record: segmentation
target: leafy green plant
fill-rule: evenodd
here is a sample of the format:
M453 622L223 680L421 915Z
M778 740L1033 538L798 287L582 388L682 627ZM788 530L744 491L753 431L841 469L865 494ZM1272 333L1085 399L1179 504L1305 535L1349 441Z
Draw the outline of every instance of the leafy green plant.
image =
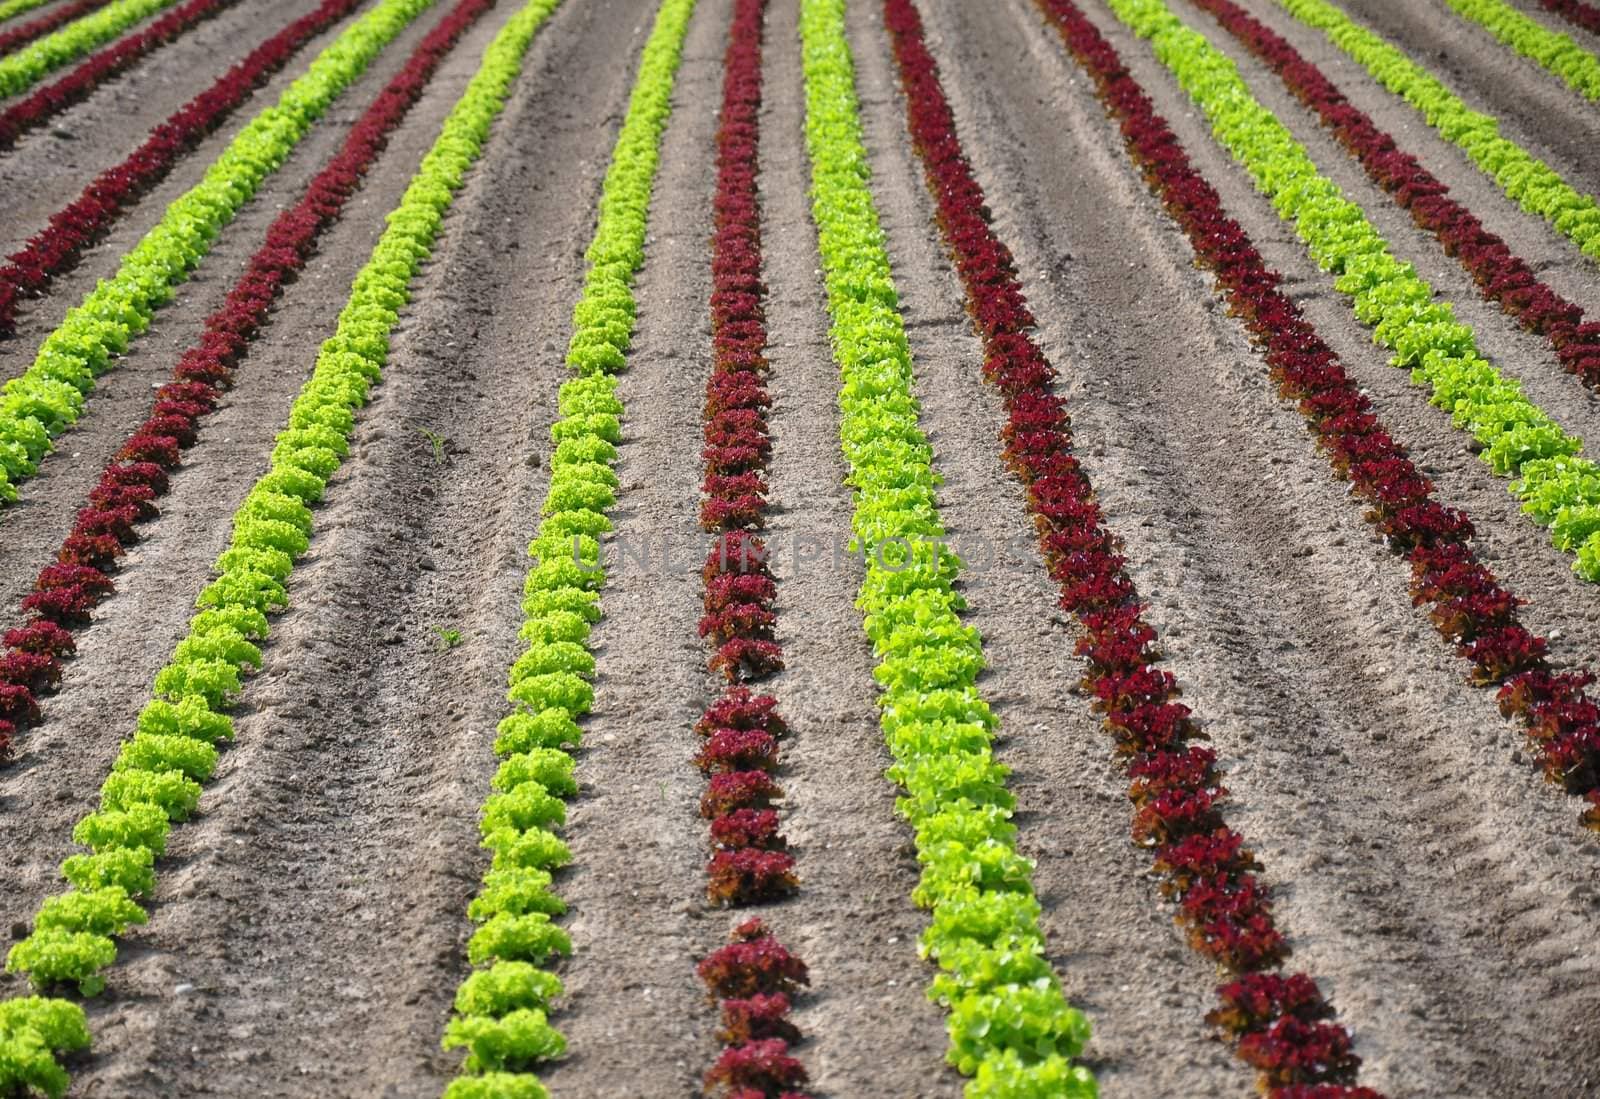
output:
M526 676L515 681L507 694L508 700L519 704L536 713L551 709L562 709L578 717L586 713L592 708L594 693L592 685L581 677L569 672L553 672Z
M476 1076L458 1076L448 1084L443 1094L443 1099L549 1099L549 1091L530 1073L487 1072Z
M49 898L41 907L34 924L35 931L49 930L110 936L122 934L129 925L146 923L148 917L144 910L132 900L125 889L115 885L88 891L70 892Z
M485 835L506 828L521 832L533 828L547 828L565 823L565 802L547 791L538 781L531 778L512 787L508 791L492 794L485 803L482 812L481 829Z
M137 729L140 734L170 735L194 738L213 745L232 738L232 721L227 715L212 711L200 700L191 696L175 702L159 699L152 700L139 715ZM210 612L204 612L193 620L199 622ZM192 630L191 636L196 636L196 631Z
M101 790L101 806L107 810L124 810L146 805L159 807L172 822L187 820L197 806L201 793L201 785L177 770L156 771L144 770L117 770L106 779Z
M91 854L71 855L62 865L63 876L80 891L90 891L113 886L120 888L133 897L148 894L154 887L155 879L153 870L154 852L146 847L115 847Z
M227 709L230 701L242 691L240 666L223 660L207 659L193 659L171 663L158 672L154 682L154 693L174 702L193 697L202 700L213 711ZM240 601L254 597L255 588L243 588L235 597ZM218 585L214 584L207 591L216 590Z
M114 772L137 770L148 771L177 771L196 781L202 782L210 778L215 768L218 756L217 750L205 741L183 736L156 734L139 734L125 743L113 767Z
M1028 1060L1057 1057L1065 1061L1078 1054L1089 1038L1088 1020L1079 1012L1062 1010L1064 1001L1060 990L1046 977L1034 984L1004 984L991 991L967 996L950 1005L948 1027L952 1044L952 1060L961 1072L973 1076L998 1048L1019 1055L1024 1051L1032 1055Z
M551 922L549 915L539 911L529 911L519 914L502 911L484 922L469 940L468 957L475 966L492 960L517 961L544 964L553 956L570 954L572 949L570 939L564 931Z
M573 641L550 641L532 643L512 666L509 678L514 684L532 676L563 672L587 679L592 679L595 673L595 659L583 644Z
M1069 1062L1081 1053L1090 1025L1069 1003L1043 957L1038 905L1031 894L1031 865L1015 851L1005 770L989 754L996 719L974 682L985 664L980 636L958 618L964 603L953 589L962 562L947 550L937 505L931 445L920 427L911 360L881 227L872 201L842 0L802 0L801 21L807 144L812 170L812 202L831 320L831 343L840 372L841 441L855 498L852 529L867 566L857 603L878 660L881 725L896 762L887 775L906 790L896 808L916 828L918 853L926 868L914 898L932 913L920 949L945 969L928 993L948 1009L949 1061L970 1078L967 1096L1020 1095L1093 1096L1096 1084L1087 1069ZM1023 965L1006 965L990 949L1000 942L1026 944Z
M520 1008L495 1019L479 1015L456 1016L447 1023L443 1044L446 1049L465 1047L469 1052L464 1065L468 1072L488 1071L528 1070L541 1061L557 1057L565 1052L566 1044L561 1034L549 1025L543 1011L535 1008Z
M562 708L553 707L534 713L520 711L507 716L497 725L497 737L494 747L496 754L503 756L545 748L558 750L581 743L581 729L570 712Z
M53 1054L86 1048L90 1041L83 1009L66 1001L29 996L0 1002L0 1084L25 1096L37 1092L53 1099L62 1099L69 1085L69 1078L57 1063Z
M517 829L507 827L488 832L483 835L481 846L492 851L491 872L514 869L528 869L551 870L570 863L572 855L568 846L554 833L542 828Z
M82 818L74 828L72 839L100 854L118 848L145 848L158 858L163 853L170 826L168 814L159 806L140 803L121 809L103 809Z
M51 0L6 0L0 3L0 20L7 20L47 4Z
M468 944L473 965L493 964L464 981L443 1040L444 1048L468 1048L461 1074L446 1088L446 1099L542 1099L546 1092L533 1073L538 1061L561 1055L566 1042L548 1023L543 1010L560 990L560 982L537 966L571 949L570 939L550 919L565 907L549 889L549 871L570 861L571 851L549 827L564 820L563 799L576 791L568 748L582 739L577 721L593 705L594 660L589 648L589 627L601 616L597 593L606 576L597 538L612 528L605 512L614 505L619 485L613 470L623 411L611 373L625 367L635 311L631 285L642 258L646 215L679 59L694 0L663 0L643 50L632 96L605 176L583 293L575 309L566 363L574 376L559 388L559 418L552 426L551 475L538 532L528 549L535 562L525 577L521 637L528 647L508 672L510 714L500 722L493 750L504 758L483 812L483 846L494 852L491 868L468 914L483 922Z
M551 891L551 877L548 871L535 868L517 867L489 871L479 893L469 905L468 916L475 921L486 921L503 913L518 916L537 912L549 917L559 916L566 911L566 904Z
M415 429L423 439L430 449L433 461L436 466L445 464L448 460L448 448L450 441L446 436L421 425L415 425Z
M462 633L458 628L434 626L432 630L436 637L436 647L441 651L447 651L460 645L463 639Z
M117 953L114 941L109 937L91 932L70 931L56 928L38 929L12 947L7 958L7 971L27 973L34 988L43 991L59 985L74 984L80 996L93 997L104 989L106 983L101 971L114 962Z
M454 1003L458 1015L500 1017L514 1010L535 1008L544 1009L563 991L562 983L556 975L526 962L516 961L497 961L488 968L472 973L458 989Z
M493 789L510 792L525 783L536 783L543 788L562 797L570 797L577 793L577 785L573 775L575 762L569 754L556 748L535 747L519 753L506 755L491 782Z

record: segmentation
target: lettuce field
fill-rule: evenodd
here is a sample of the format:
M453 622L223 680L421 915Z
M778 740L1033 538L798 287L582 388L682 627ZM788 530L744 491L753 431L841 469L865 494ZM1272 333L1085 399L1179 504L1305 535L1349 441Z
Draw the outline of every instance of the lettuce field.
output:
M1600 5L1592 0L2 0L0 38L0 1099L205 1096L419 1099L1180 1099L1582 1099L1600 1094L1600 452L1600 280Z

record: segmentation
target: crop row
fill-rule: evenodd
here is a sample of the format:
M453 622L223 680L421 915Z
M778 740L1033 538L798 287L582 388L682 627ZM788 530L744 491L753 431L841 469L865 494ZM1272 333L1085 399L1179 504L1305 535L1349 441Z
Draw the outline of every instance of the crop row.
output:
M108 465L57 554L56 562L43 568L21 608L33 616L27 626L5 635L6 654L0 658L0 689L12 688L0 710L0 762L10 758L13 734L39 718L34 693L53 687L61 675L60 660L72 650L71 630L89 624L91 610L115 590L110 570L125 548L138 540L137 524L157 516L156 501L168 491L168 474L179 465L181 452L195 443L202 419L213 409L254 336L267 324L269 308L283 288L305 266L323 232L336 221L395 128L418 99L444 56L495 0L461 0L423 40L355 124L338 151L308 185L299 202L279 215L220 307L206 321L198 341L180 356L171 381L157 390L153 409Z
M1231 0L1194 0L1197 6L1213 14L1221 25L1278 74L1290 91L1311 108L1381 187L1424 228L1434 234L1448 254L1455 256L1473 278L1486 299L1496 302L1526 330L1545 336L1563 367L1592 388L1600 388L1600 323L1586 321L1581 307L1560 295L1499 237L1489 232L1472 212L1448 194L1448 188L1344 96L1322 72L1284 39Z
M782 795L771 777L779 765L779 742L788 730L772 695L755 696L749 687L783 668L782 651L776 640L775 581L766 563L767 549L758 535L769 511L765 474L772 444L769 428L761 227L757 183L765 0L735 0L726 52L717 154L711 297L713 363L705 394L701 526L719 537L704 566L703 614L698 631L713 647L709 669L726 680L726 687L695 724L704 742L694 762L709 777L700 812L710 820L711 856L706 894L714 904L751 905L784 897L798 888L794 862L771 801ZM734 980L729 954L783 949L758 920L735 931L736 944L701 962L701 974L714 1000L720 996L722 1050L703 1081L708 1094L799 1099L808 1073L789 1048L801 1035L789 1018L793 988L764 986L727 996L720 989Z
M0 22L26 13L51 2L51 0L0 0Z
M728 682L724 696L710 705L697 727L706 740L695 762L709 776L728 776L728 784L754 785L777 768L779 738L786 730L772 697L754 698L746 685L768 677L784 665L776 639L775 584L766 564L767 552L758 535L768 512L765 472L772 442L766 420L767 394L760 229L756 182L761 72L761 40L765 0L737 0L726 56L714 212L712 312L713 367L706 389L701 526L720 535L704 566L704 613L698 632L714 646L709 668ZM758 814L747 806L725 809L713 786L704 806L717 852L708 868L708 898L719 903L757 902L784 896L795 888L793 865L773 812Z
M1526 211L1544 217L1556 230L1570 238L1590 259L1600 261L1600 204L1571 186L1556 171L1500 134L1497 119L1471 109L1445 85L1376 34L1359 25L1326 0L1277 0L1280 6L1306 24L1323 31L1328 39L1368 70L1379 83L1411 104L1442 137L1464 150L1472 161Z
M339 36L282 95L276 105L261 112L244 127L206 173L203 180L168 206L159 223L124 257L114 278L102 281L43 343L27 372L4 385L0 411L0 501L16 499L16 483L32 474L56 435L75 422L96 380L149 324L156 310L173 298L174 288L198 265L217 236L267 175L278 168L328 105L354 81L383 48L434 0L384 0Z
M1227 793L1171 674L1158 667L1157 636L1142 615L1139 599L1084 472L1073 454L1069 415L1053 387L1057 375L1031 333L1037 325L1026 303L1012 254L989 223L983 190L963 152L953 116L913 0L883 0L907 104L909 129L936 204L938 223L965 289L967 309L984 344L984 373L1001 390L1009 419L1002 433L1003 456L1023 485L1050 574L1061 587L1061 605L1073 613L1085 631L1076 648L1089 664L1084 680L1126 765L1134 807L1133 840L1151 851L1163 894L1175 901L1192 945L1236 980L1218 991L1223 1005L1215 1015L1237 1042L1238 1054L1261 1072L1264 1089L1320 1085L1336 1094L1372 1096L1368 1090L1345 1089L1358 1067L1347 1031L1324 1020L1333 1010L1309 976L1273 973L1288 952L1256 864L1239 833L1228 827L1219 808ZM1153 132L1160 124L1132 87L1117 84L1110 66L1088 65L1111 109L1123 111L1123 133ZM1068 4L1045 5L1076 52L1104 46L1085 36L1094 29ZM1254 1006L1248 1013L1235 1011L1246 1000Z
M136 735L126 742L101 792L101 809L78 822L73 838L93 852L71 856L61 869L73 888L44 901L30 935L12 948L6 967L26 973L41 990L74 983L81 995L94 995L104 986L103 970L117 958L115 938L148 916L134 898L154 890L154 866L173 824L192 813L218 759L217 745L233 735L230 711L248 669L262 663L258 642L268 635L268 614L286 609L286 581L310 540L314 505L347 453L355 414L382 373L398 311L408 301L410 281L431 249L444 215L508 93L530 39L556 0L532 0L496 37L394 212L369 261L357 276L333 336L325 341L272 452L269 471L256 482L235 514L231 544L216 563L219 574L201 593L189 633L154 679L153 698L139 715ZM9 1071L13 1049L36 1062L43 1037L22 1035L0 1051L0 1070ZM81 1011L68 1001L53 1010L81 1021ZM62 1074L51 1094L65 1090Z
M1600 34L1600 8L1583 0L1539 0L1545 9L1560 15L1576 25L1596 34Z
M696 971L721 1010L720 1038L726 1046L706 1080L708 1094L719 1093L726 1099L806 1099L805 1095L792 1089L807 1078L803 1066L787 1052L800 1033L787 1018L792 998L809 982L808 968L777 941L759 918L744 921L732 930L731 943L713 952L700 962Z
M1549 29L1502 0L1447 0L1452 9L1464 18L1480 25L1517 53L1538 63L1590 100L1600 99L1600 59L1582 48L1567 35Z
M979 634L959 619L965 602L953 587L961 561L944 547L930 443L920 427L910 356L880 222L871 195L842 0L803 0L801 18L807 145L812 167L812 200L831 324L831 343L840 371L841 442L855 499L851 527L867 567L857 602L877 657L881 725L895 762L887 774L906 791L896 809L912 826L922 874L912 900L932 913L919 948L940 967L928 995L947 1009L948 1061L969 1078L968 1096L1032 1095L1093 1096L1096 1084L1087 1069L1075 1063L1089 1035L1089 1020L1069 1004L1046 957L1030 862L1016 850L1008 769L993 758L992 746L997 720L974 682L986 663Z
M1501 476L1521 475L1510 487L1535 522L1550 527L1556 548L1576 554L1575 571L1590 582L1600 580L1600 465L1577 454L1582 444L1522 394L1520 383L1504 376L1478 352L1472 328L1456 320L1451 304L1434 300L1434 290L1409 264L1398 260L1361 210L1324 176L1281 122L1253 98L1232 61L1178 19L1160 0L1107 0L1114 12L1151 46L1211 122L1213 135L1237 159L1283 219L1292 223L1316 264L1337 276L1334 287L1351 298L1356 319L1373 329L1374 340L1393 351L1391 365L1411 368L1411 381L1431 388L1431 403L1450 412L1456 426L1469 432L1481 446L1479 457Z
M106 42L134 24L172 5L177 0L117 0L104 8L84 17L37 41L18 52L0 59L0 98L16 95L52 71Z
M583 292L575 308L566 364L574 376L561 384L549 483L524 585L522 638L528 645L509 671L511 713L500 722L493 751L503 759L481 817L482 845L493 853L490 867L467 915L480 925L468 943L468 959L478 969L462 981L444 1037L444 1048L466 1048L462 1070L445 1091L446 1099L543 1099L547 1093L534 1074L539 1063L563 1052L566 1039L548 1023L546 1011L563 986L556 975L542 968L553 956L571 951L570 939L553 921L566 907L551 890L551 872L570 861L571 852L553 829L565 822L565 799L577 792L569 748L582 740L577 720L592 709L595 660L588 643L606 573L598 539L612 527L607 512L615 505L619 482L614 470L623 412L614 374L625 368L635 320L634 278L643 260L648 209L682 47L695 0L664 0L644 48L630 101L605 176Z
M151 52L174 41L184 33L235 4L238 0L189 0L181 6L168 12L145 28L92 55L59 80L36 90L0 114L0 150L14 146L19 136L86 98L102 84L125 71Z
M1365 517L1413 567L1412 594L1418 605L1431 605L1430 619L1470 667L1474 684L1497 688L1502 711L1523 721L1546 777L1589 801L1583 822L1600 829L1600 706L1586 692L1595 677L1585 669L1556 673L1548 662L1548 642L1524 628L1515 610L1523 601L1505 589L1471 550L1472 527L1467 515L1438 503L1431 485L1376 416L1371 403L1279 285L1282 277L1268 268L1240 225L1225 215L1215 190L1194 170L1185 151L1098 32L1066 0L1040 0L1059 21L1070 51L1096 76L1106 100L1123 124L1128 149L1190 240L1199 261L1215 273L1219 290L1263 350L1273 378L1306 418L1334 469L1370 507Z
M11 53L26 44L53 32L64 25L106 5L112 0L73 0L38 18L4 31L0 31L0 57Z
M181 157L221 125L249 95L284 67L307 42L353 10L360 0L324 0L318 8L284 27L150 132L148 138L124 160L99 174L74 201L49 217L47 228L34 235L0 270L0 332L12 332L22 297L45 293L52 279L71 269L83 252L107 233L123 212L164 178ZM8 112L0 117L0 131L13 124L23 125Z

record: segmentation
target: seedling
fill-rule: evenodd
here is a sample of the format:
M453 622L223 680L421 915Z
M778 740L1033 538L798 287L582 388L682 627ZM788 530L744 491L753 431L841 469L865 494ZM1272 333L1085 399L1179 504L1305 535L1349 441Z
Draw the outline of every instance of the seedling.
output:
M444 465L448 460L447 449L450 441L446 436L421 425L415 425L415 429L423 437L430 447L435 465Z

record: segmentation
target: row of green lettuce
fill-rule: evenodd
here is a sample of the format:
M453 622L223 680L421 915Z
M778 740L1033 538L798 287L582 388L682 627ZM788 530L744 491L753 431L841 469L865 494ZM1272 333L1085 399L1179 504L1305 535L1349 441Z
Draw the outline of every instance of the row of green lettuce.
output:
M230 545L217 560L217 577L200 593L189 631L155 678L153 693L102 788L100 809L79 820L72 837L91 851L69 857L61 868L71 888L43 902L29 935L11 948L6 968L27 974L41 992L75 984L80 995L93 996L105 986L104 971L117 959L116 937L147 917L138 900L155 888L154 868L173 825L189 817L218 762L218 747L234 733L229 712L243 688L245 674L262 662L258 644L269 632L269 615L287 608L286 584L312 533L314 505L347 455L355 415L382 374L399 311L409 299L411 279L430 253L444 215L510 92L532 37L560 0L530 0L497 34L386 226L301 391L272 450L269 469L253 486L234 515ZM31 997L0 1004L0 1093L63 1094L69 1081L50 1051L82 1047L88 1038L81 1009L69 1001Z
M1089 1022L1067 999L1046 958L1030 862L1017 851L1006 769L991 754L996 719L974 683L985 662L980 636L959 618L965 602L952 588L962 563L941 544L945 535L937 509L932 449L920 426L910 356L882 232L870 191L842 0L804 0L801 17L807 141L812 167L812 201L827 292L833 351L841 372L841 438L854 497L853 533L868 562L858 602L879 663L881 725L895 762L887 775L906 790L896 807L913 827L922 876L912 898L932 915L919 947L941 969L928 994L948 1011L949 1060L966 1076L968 1097L1093 1096L1095 1080L1075 1059L1089 1036Z
M1431 388L1431 400L1482 446L1479 455L1499 476L1520 477L1509 486L1534 521L1551 528L1554 545L1576 556L1574 571L1589 581L1600 581L1600 466L1578 453L1582 444L1522 394L1519 382L1505 377L1477 351L1473 329L1457 320L1450 303L1434 300L1434 292L1409 263L1399 261L1360 209L1324 176L1282 123L1251 96L1234 63L1176 17L1161 0L1107 0L1116 14L1140 36L1150 39L1155 52L1210 120L1215 136L1245 168L1282 217L1292 223L1318 266L1338 276L1335 287L1352 298L1356 318L1373 329L1374 340L1393 352L1391 365L1410 368L1413 381Z
M479 823L484 847L492 852L491 865L467 915L479 925L468 943L468 959L477 968L458 989L443 1045L468 1051L459 1074L445 1090L446 1099L543 1099L548 1093L535 1075L540 1063L564 1052L566 1040L548 1022L546 1012L563 985L545 965L572 948L567 935L551 921L566 908L551 889L551 871L571 860L570 851L554 830L565 821L565 799L576 793L570 749L581 741L578 720L592 707L595 660L588 644L605 578L599 538L612 528L606 513L615 504L619 481L614 471L623 413L615 375L624 366L636 319L632 284L644 257L647 214L682 47L695 0L664 0L644 48L630 102L604 181L585 285L575 308L566 364L574 376L560 385L549 486L541 507L543 517L528 552L535 561L525 576L521 636L527 647L510 668L508 698L513 710L500 723L494 749L501 761Z
M1575 189L1552 168L1500 134L1497 119L1471 109L1445 85L1376 34L1358 24L1326 0L1276 0L1285 10L1310 26L1322 30L1333 43L1366 68L1377 81L1415 107L1444 138L1458 146L1525 211L1544 217L1555 229L1570 238L1589 258L1600 262L1600 207L1594 198Z
M1600 59L1580 46L1567 34L1550 29L1502 0L1446 0L1461 17L1480 25L1517 53L1536 62L1560 78L1572 88L1591 100L1600 99Z
M134 24L172 5L177 0L118 0L106 7L67 24L61 29L0 60L0 98L16 95L31 86L47 74L115 37Z
M208 169L201 181L167 207L161 219L124 258L113 278L101 282L42 343L30 368L0 388L0 502L16 500L18 482L32 475L56 436L76 422L96 381L149 325L155 312L173 298L175 289L203 259L219 234L272 171L277 170L329 105L366 70L378 53L436 0L385 0L343 32L277 100L250 120Z
M6 0L6 2L0 2L0 22L28 12L51 2L51 0Z

